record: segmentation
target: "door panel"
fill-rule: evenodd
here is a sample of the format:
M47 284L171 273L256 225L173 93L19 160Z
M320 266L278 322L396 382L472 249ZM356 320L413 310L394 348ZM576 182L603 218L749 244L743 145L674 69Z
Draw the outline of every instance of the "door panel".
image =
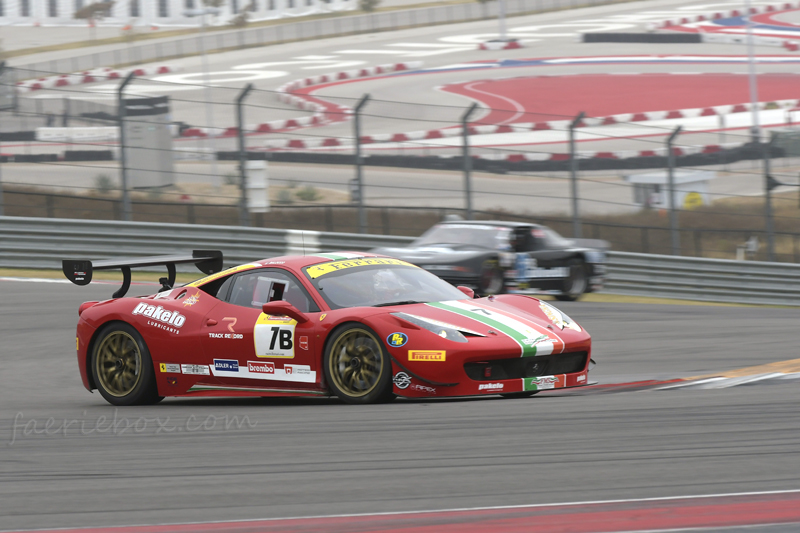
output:
M316 347L316 332L320 312L306 313L309 320L301 324L290 318L266 315L259 309L268 297L262 287L276 280L290 282L285 295L291 295L292 303L302 311L312 308L303 301L306 296L285 273L265 269L241 274L233 282L229 297L233 303L222 302L206 316L204 348L211 360L211 371L218 380L228 386L264 389L318 389L321 377Z

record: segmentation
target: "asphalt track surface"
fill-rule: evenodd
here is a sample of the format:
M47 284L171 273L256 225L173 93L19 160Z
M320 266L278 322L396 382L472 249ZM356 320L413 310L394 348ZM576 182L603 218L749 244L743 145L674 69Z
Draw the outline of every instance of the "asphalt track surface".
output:
M0 281L0 351L0 530L159 524L414 511L793 490L800 489L800 392L795 381L772 381L724 389L621 392L613 388L545 393L523 401L497 398L418 401L399 400L389 405L350 406L333 399L167 399L157 406L116 409L81 387L73 347L78 303L109 296L113 286ZM589 378L607 384L685 377L798 358L795 335L800 309L587 303L562 304L563 309L593 334L595 367ZM743 504L727 501L734 516L756 516L759 524L793 521L792 525L761 527L755 531L796 531L800 524L786 516L800 498L791 492L782 504L752 505L763 497L748 497ZM633 529L645 529L647 513L625 503ZM349 519L328 519L307 530L327 530L345 520L339 531L354 531ZM544 519L533 510L525 523L530 530ZM719 524L710 531L753 531ZM705 505L700 500L687 500L686 507Z

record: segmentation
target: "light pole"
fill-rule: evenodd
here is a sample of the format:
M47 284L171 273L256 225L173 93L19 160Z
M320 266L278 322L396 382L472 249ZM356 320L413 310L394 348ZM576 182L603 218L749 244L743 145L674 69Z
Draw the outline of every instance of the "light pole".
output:
M498 18L499 28L499 35L501 40L505 41L507 33L506 28L506 0L499 0L499 7L498 5L499 12Z
M126 77L120 85L117 92L118 112L119 141L120 147L121 186L122 190L122 215L124 221L131 221L132 217L132 213L127 172L127 165L125 143L125 132L126 104L124 98L124 91L126 87L133 79L136 74L132 71Z
M569 129L570 170L572 206L573 230L573 238L581 238L582 234L578 203L578 188L577 181L578 161L576 155L575 139L574 130L586 116L585 112L580 112L570 124Z
M760 142L760 128L759 119L757 78L754 48L753 26L751 18L751 5L750 0L745 0L745 6L746 22L748 58L749 80L749 88L751 99L752 124L751 129L751 133L753 142Z
M207 14L216 15L220 14L220 9L212 7L207 7L200 9L192 9L184 11L184 16L191 17L199 16L201 20L201 32L200 43L204 90L206 103L205 105L206 119L209 135L203 139L203 146L204 150L210 147L212 155L211 161L212 167L212 184L215 188L219 188L221 183L217 168L216 141L214 135L214 125L212 103L212 97L208 61L205 44L205 17Z
M675 207L675 189L674 172L675 162L673 146L674 139L678 136L682 129L682 126L678 126L670 135L667 140L668 172L668 177L670 221L672 254L677 256L681 255L680 248L680 236L678 228L678 224L677 213Z
M253 88L253 84L248 84L239 95L236 100L237 120L237 132L239 153L240 173L240 226L249 226L249 216L247 202L247 170L246 172L247 156L244 135L244 123L242 105L244 100Z
M462 150L465 194L466 206L466 216L467 220L473 220L472 190L471 178L472 162L469 146L469 134L468 123L470 118L478 107L478 103L473 103L467 110L461 118L462 132Z
M370 98L370 94L364 94L354 108L354 131L356 175L355 180L358 211L358 219L359 233L366 233L367 219L364 205L363 182L363 163L361 151L361 110L366 105Z

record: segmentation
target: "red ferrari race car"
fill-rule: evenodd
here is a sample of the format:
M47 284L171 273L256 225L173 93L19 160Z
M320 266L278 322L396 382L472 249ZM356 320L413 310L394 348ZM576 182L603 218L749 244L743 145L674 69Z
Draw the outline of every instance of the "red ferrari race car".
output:
M592 341L587 332L556 307L527 295L501 295L475 299L471 289L454 287L430 273L407 262L373 254L340 253L277 257L222 270L222 253L196 250L192 255L165 256L116 261L63 261L64 274L77 285L89 284L94 270L122 269L125 282L110 301L82 303L77 330L77 349L80 375L87 390L97 389L111 405L153 404L167 396L288 396L335 395L349 403L374 403L402 397L443 397L499 394L509 397L527 397L541 390L587 385ZM130 285L130 268L165 264L169 273L160 292L144 297L123 297ZM174 289L175 264L194 263L209 276Z

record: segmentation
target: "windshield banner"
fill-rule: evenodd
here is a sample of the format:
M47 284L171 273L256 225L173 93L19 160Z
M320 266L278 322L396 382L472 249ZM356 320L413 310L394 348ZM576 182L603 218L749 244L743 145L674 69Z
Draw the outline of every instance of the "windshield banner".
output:
M312 266L308 267L306 271L312 280L327 274L349 268L370 266L377 265L396 265L413 267L416 266L401 260L386 258L365 258L361 259L335 261Z

